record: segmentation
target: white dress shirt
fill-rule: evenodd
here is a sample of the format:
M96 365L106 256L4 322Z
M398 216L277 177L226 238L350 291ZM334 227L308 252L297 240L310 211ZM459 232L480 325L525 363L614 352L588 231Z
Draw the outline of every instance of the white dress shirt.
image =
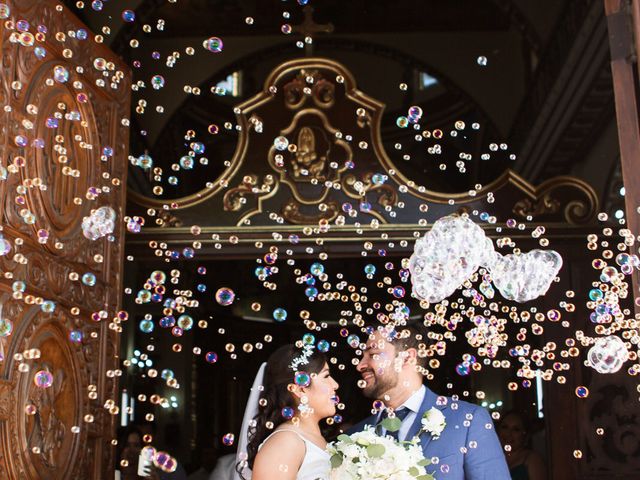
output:
M426 387L423 385L415 392L400 406L395 409L397 411L404 407L409 409L409 412L404 419L398 434L398 439L401 441L407 440L406 437L413 423L416 419L417 414L423 402L426 392ZM386 429L382 428L382 434L386 436ZM379 423L382 412L381 411L377 418Z

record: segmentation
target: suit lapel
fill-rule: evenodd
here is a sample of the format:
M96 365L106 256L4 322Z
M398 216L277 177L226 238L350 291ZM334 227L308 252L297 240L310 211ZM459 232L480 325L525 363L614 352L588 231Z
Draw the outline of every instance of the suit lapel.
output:
M445 409L448 404L438 405L437 400L438 396L427 387L425 385L426 391L423 401L414 421L405 438L405 440L410 440L419 433L422 427L422 418L425 412L434 407L440 410ZM423 452L424 450L431 440L432 436L426 432L420 436Z

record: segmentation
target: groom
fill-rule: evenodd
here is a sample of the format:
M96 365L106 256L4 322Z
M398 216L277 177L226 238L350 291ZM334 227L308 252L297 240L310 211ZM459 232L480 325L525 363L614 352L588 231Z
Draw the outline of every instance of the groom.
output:
M397 327L397 331L380 330L371 335L357 369L366 383L363 392L366 397L380 400L395 412L397 418L402 420L400 428L397 432L386 432L381 423L386 416L385 411L371 416L353 427L348 434L363 430L366 425L376 426L379 433L393 435L399 440L410 440L418 434L425 458L439 461L427 467L428 473L435 469L436 480L510 480L510 475L502 449L489 414L485 409L474 404L439 396L422 384L423 378L417 367L427 359L418 357L419 345L426 343L426 339L422 340L418 329L413 326Z

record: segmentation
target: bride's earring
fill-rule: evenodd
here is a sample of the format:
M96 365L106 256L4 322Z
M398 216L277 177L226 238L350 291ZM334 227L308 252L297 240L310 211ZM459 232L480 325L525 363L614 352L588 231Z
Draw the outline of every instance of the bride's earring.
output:
M298 406L298 411L299 409L301 415L303 416L307 416L311 413L311 408L308 404L309 400L307 396L303 394L300 398L300 400Z

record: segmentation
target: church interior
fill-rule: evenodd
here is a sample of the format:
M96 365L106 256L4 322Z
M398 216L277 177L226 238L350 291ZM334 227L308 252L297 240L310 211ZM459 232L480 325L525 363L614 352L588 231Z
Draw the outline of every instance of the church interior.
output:
M0 479L111 479L122 466L127 430L134 426L190 478L208 478L217 460L235 453L249 391L259 366L281 345L308 341L327 351L339 394L338 412L321 426L328 441L371 413L372 401L362 396L356 365L367 339L365 326L401 321L425 325L439 346L429 360L424 382L435 392L486 407L497 426L504 415L515 411L526 421L530 446L544 460L545 479L571 480L640 479L638 256L640 181L637 172L640 150L637 48L640 44L640 1L636 0L92 0L1 0L2 100L0 275ZM552 249L563 263L544 291L528 298L511 298L486 267L471 271L447 296L430 302L418 293L412 257L437 222L448 216L470 218L503 256ZM616 367L606 371L592 357L604 340L615 343Z

